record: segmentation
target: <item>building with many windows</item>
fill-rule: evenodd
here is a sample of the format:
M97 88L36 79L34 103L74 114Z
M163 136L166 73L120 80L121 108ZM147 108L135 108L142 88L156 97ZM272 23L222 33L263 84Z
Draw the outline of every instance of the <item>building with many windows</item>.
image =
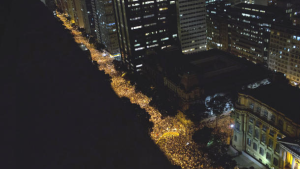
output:
M119 47L116 27L114 14L113 3L111 0L66 0L68 1L62 0L57 0L57 5L59 9L60 9L70 17L72 23L76 24L79 28L83 28L87 34L87 38L94 37L100 43L104 44L107 48L107 49L112 55L116 57L120 56L120 52Z
M131 71L141 71L141 58L154 52L158 50L166 48L178 43L177 27L176 4L175 0L156 0L158 1L150 0L114 0L114 5L118 36L122 61L127 67Z
M120 56L120 51L119 47L117 31L114 13L113 4L112 0L94 0L95 2L94 15L95 13L95 19L97 22L97 32L98 30L97 38L99 41L107 47L107 49L113 56L118 57Z
M231 35L230 27L228 27L228 23L229 23L227 15L228 8L231 6L231 3L225 2L217 2L209 4L206 7L207 15L206 20L207 18L206 24L207 22L207 48L209 49L213 48L214 49L219 49L225 51L230 51L230 33Z
M84 0L56 0L56 5L63 13L67 14L70 19L71 22L80 28L86 28L88 25L88 20L86 14L86 1Z
M235 55L240 57L244 57L250 61L254 63L262 63L266 65L267 63L270 34L270 31L272 24L280 20L286 14L281 10L275 7L257 5L247 4L239 4L232 7L229 11L228 17L230 20L229 26L231 30L231 53Z
M271 29L269 56L268 65L269 69L282 73L291 81L293 85L300 85L300 28L296 26L292 26L291 24L286 24L284 25L274 25Z
M232 143L232 146L239 150L247 153L265 165L276 169L288 167L294 169L300 169L300 115L299 111L300 107L299 103L300 97L300 90L294 87L284 84L275 83L254 89L241 91L238 95L238 100L235 104L234 118L235 126Z
M193 53L201 51L206 50L206 19L205 0L178 0L177 8L178 18L178 33L181 44L181 48L183 53L186 54Z
M72 23L80 28L87 28L89 31L88 18L87 20L86 9L86 1L84 0L56 0L56 5L60 11L61 11L66 14L67 14L70 19L71 23Z

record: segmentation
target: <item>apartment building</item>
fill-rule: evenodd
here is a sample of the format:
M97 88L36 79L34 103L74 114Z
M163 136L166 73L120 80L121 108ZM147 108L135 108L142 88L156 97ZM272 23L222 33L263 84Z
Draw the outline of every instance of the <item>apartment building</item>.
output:
M275 23L280 20L285 15L284 11L279 9L280 8L266 6L247 4L239 4L232 7L229 12L228 17L230 20L229 26L231 30L231 53L239 57L242 57L254 63L261 63L267 66L268 54L269 43L270 37L270 29L273 23Z
M257 160L270 168L280 169L283 168L300 169L300 115L299 110L300 90L292 86L280 84L271 84L254 89L241 91L238 95L238 100L235 104L234 119L235 125L232 144L237 150L246 152Z
M206 19L207 27L207 48L210 49L219 49L225 51L230 51L230 40L231 34L230 27L228 27L228 23L229 23L227 15L228 10L231 5L231 3L225 2L217 2L209 4L206 7L207 15Z
M75 24L76 25L80 28L84 28L87 26L88 20L87 22L86 11L86 5L85 0L56 0L56 4L58 8L70 17L71 23Z
M293 85L300 85L300 28L296 26L286 24L284 25L274 25L271 29L269 56L268 65L269 69L282 73L290 80Z
M103 44L107 47L107 51L109 51L112 55L116 57L120 56L120 51L118 41L117 31L116 26L113 6L113 2L110 0L57 0L56 4L57 4L58 8L60 9L70 17L72 23L76 24L80 28L84 28L87 34L87 38L94 37L99 42Z
M97 32L97 37L98 41L105 45L107 49L113 56L118 57L120 56L120 50L118 40L117 30L116 25L114 13L113 4L112 0L94 0L94 10L93 12L95 17L95 21L97 21Z
M181 49L184 54L188 54L206 50L206 19L205 0L178 0L177 8L178 18L178 33L181 45Z

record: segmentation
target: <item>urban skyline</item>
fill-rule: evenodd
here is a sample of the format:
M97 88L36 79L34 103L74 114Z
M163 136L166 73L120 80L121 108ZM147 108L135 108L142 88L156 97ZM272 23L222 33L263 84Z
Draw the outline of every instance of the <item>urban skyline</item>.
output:
M275 169L300 169L300 36L299 20L300 16L300 2L296 0L122 0L36 0L32 2L5 2L0 12L10 14L2 17L6 22L0 26L1 48L5 57L16 55L18 59L13 62L13 57L6 57L1 63L3 68L17 66L17 85L9 81L13 71L2 71L6 88L4 92L8 106L15 106L14 110L20 111L18 135L23 158L21 163L30 168L83 168L145 168L236 169L240 168ZM17 92L11 90L12 86L17 86ZM11 101L15 94L17 101Z

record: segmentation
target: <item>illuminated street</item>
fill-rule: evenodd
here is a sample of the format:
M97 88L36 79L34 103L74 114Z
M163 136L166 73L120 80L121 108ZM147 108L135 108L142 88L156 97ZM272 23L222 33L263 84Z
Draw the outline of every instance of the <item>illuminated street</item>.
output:
M90 45L86 39L82 36L80 32L72 28L65 17L59 14L57 16L64 22L64 26L73 32L75 41L80 44L81 43L83 44L90 50L92 59L98 62L99 66L99 70L103 71L111 77L111 85L113 89L120 98L124 97L129 98L132 104L136 104L147 111L151 116L151 120L154 124L153 132L151 133L151 137L155 143L157 143L170 161L175 165L179 165L183 168L209 168L210 160L198 151L197 145L191 139L191 134L193 133L193 129L185 127L177 118L173 117L169 117L162 119L160 112L154 108L149 105L150 99L145 95L141 93L136 93L134 86L129 83L122 77L122 73L115 70L113 63L113 57L109 56L103 56L102 53L95 49L93 45ZM224 119L219 121L222 126L223 130L229 127L229 116L226 116ZM207 124L212 126L215 124L212 122Z

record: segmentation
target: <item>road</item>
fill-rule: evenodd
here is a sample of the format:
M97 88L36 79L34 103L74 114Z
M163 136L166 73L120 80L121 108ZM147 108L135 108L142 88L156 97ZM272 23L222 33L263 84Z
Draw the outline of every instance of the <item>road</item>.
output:
M210 160L205 157L198 149L198 145L191 140L191 135L196 128L187 127L182 124L176 117L168 117L163 119L159 111L153 107L149 105L151 99L144 94L135 92L135 87L122 78L122 73L115 70L112 62L114 58L105 56L105 54L100 52L93 47L93 45L89 44L87 39L83 37L81 33L71 27L64 15L57 13L57 16L63 21L64 25L67 29L71 30L74 35L74 38L77 43L82 43L90 50L92 59L100 65L99 70L104 72L110 76L112 80L111 85L113 89L120 98L125 97L129 98L132 104L136 104L147 111L151 117L150 121L154 122L153 132L150 134L153 141L157 143L160 148L174 165L178 165L184 168L210 168ZM167 134L171 132L179 134ZM163 136L163 139L160 138Z

